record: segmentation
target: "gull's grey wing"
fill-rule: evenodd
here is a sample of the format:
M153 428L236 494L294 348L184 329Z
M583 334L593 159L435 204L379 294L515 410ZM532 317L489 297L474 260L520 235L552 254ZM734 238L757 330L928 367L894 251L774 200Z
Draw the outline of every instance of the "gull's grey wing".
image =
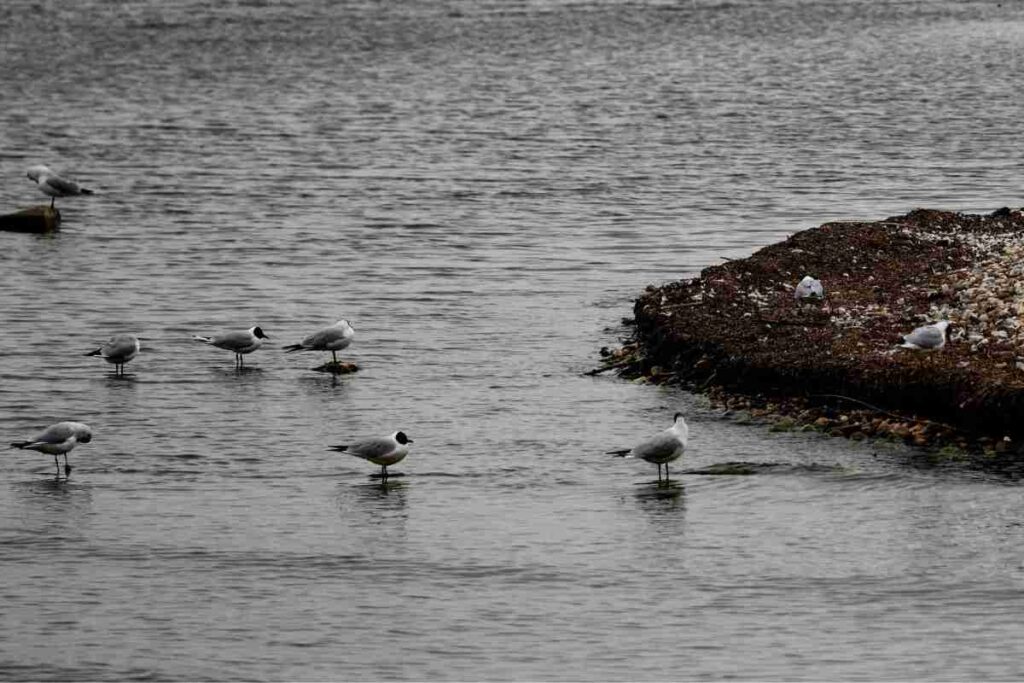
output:
M395 444L392 439L382 438L374 438L360 441L350 444L347 452L353 455L366 459L378 458L386 455L395 449Z
M933 326L924 326L916 329L904 336L904 340L909 343L913 344L922 348L934 348L942 344L944 337L944 332Z
M37 436L32 443L57 444L62 443L72 436L77 436L79 429L78 423L62 422L50 426Z
M75 195L80 193L81 189L78 183L64 178L57 175L48 175L45 178L45 183L60 193Z
M681 449L681 443L675 436L666 432L662 432L656 436L643 442L632 449L632 453L636 457L647 460L653 459L654 460L671 457L677 450Z
M102 347L102 353L105 357L122 358L133 356L138 350L138 339L132 335L115 335L108 340Z
M237 350L246 348L252 345L253 341L252 335L247 331L238 331L220 334L213 337L211 343L218 347L230 350Z
M344 332L340 327L331 327L322 329L309 335L302 340L301 346L308 349L317 350L322 350L327 344L338 341L344 337Z

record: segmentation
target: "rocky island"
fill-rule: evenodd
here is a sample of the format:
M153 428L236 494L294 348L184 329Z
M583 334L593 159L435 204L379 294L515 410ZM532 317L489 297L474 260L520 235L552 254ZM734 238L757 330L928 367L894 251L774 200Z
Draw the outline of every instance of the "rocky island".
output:
M922 446L953 446L967 457L1014 463L1024 433L1024 212L1005 208L983 216L925 209L875 222L832 222L801 232L744 258L709 267L694 278L647 289L634 305L634 336L617 350L602 350L604 365L595 372L616 369L622 376L658 383L676 383L708 395L714 403L729 409L742 409L774 421L779 428L813 428L852 438L895 438ZM933 350L901 348L902 336L918 326L943 320L950 321L948 344ZM825 297L811 300L794 297L794 288L806 274L822 281Z

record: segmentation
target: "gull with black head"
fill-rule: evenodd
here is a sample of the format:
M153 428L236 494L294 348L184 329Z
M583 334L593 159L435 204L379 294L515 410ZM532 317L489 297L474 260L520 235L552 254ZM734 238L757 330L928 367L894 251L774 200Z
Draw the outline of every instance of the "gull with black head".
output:
M194 334L193 339L223 349L231 351L235 354L236 369L243 369L243 355L250 353L260 348L264 339L269 339L258 325L243 331L226 332L210 337L206 337Z
M386 482L388 478L387 466L396 464L405 458L409 450L408 444L414 443L403 431L397 431L386 437L371 438L354 442L350 444L330 446L331 450L342 452L358 457L381 466L381 475L382 483Z

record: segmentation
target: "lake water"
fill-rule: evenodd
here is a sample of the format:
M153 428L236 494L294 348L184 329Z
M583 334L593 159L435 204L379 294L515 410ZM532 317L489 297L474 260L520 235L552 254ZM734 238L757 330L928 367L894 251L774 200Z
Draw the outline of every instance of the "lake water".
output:
M976 211L1021 205L1020 82L1024 9L1015 2L748 1L610 2L57 2L13 0L0 5L0 209L12 210L45 201L24 174L29 164L48 163L96 190L95 196L58 200L65 226L53 237L0 233L0 433L10 442L62 418L88 422L96 438L73 451L71 480L56 484L48 456L9 449L0 462L0 677L7 679L791 679L1012 679L1024 677L1024 492L1018 483L955 468L923 469L913 450L737 424L681 390L582 376L627 330L619 324L644 286L684 277L831 219L889 217L919 206ZM669 426L676 410L686 413L693 438L680 470L739 460L778 465L753 476L682 476L659 488L651 464L605 456ZM283 354L282 347L341 317L351 320L357 339L342 355L362 369L337 380L311 371L327 354ZM384 489L373 465L326 450L328 445L400 429L415 441ZM189 338L259 324L272 340L235 373L231 354ZM82 355L119 330L145 336L144 350L118 379L109 364Z

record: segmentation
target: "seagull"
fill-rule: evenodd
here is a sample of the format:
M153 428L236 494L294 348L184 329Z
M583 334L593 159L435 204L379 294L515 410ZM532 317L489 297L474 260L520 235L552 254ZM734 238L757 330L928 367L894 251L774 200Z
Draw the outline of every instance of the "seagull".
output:
M819 280L815 279L808 275L803 278L797 285L794 290L794 297L798 299L823 298L824 292L822 284Z
M34 165L27 170L27 177L36 182L40 191L51 198L51 209L54 208L54 202L57 197L66 197L84 194L93 194L93 191L81 186L77 183L61 176L44 165Z
M351 444L331 446L330 450L344 452L364 459L381 466L382 484L388 479L387 466L396 464L405 458L408 453L408 444L413 443L403 431L397 431L387 437L372 438L355 442Z
M684 453L688 439L688 427L681 413L675 413L673 426L630 449L612 451L608 453L619 457L638 458L658 465L658 478L661 483L661 465L665 464L665 481L669 481L669 462L676 460Z
M78 443L89 443L92 438L92 430L88 425L78 422L65 421L54 424L47 428L33 440L12 442L10 448L29 449L54 456L58 480L60 476L60 467L58 459L59 454L64 454L64 464L65 477L69 477L72 467L68 464L67 455Z
M346 349L353 340L355 332L347 320L342 319L334 324L307 336L299 343L284 347L285 352L292 352L302 350L310 350L331 351L334 364L338 363L336 351Z
M136 336L128 334L117 334L112 337L98 349L85 354L87 356L101 356L109 363L115 364L115 375L123 376L125 363L133 359L140 350L140 342Z
M926 350L941 349L947 341L949 334L948 329L951 323L948 321L941 321L936 323L916 328L909 334L903 335L904 343L900 345L903 348L919 349Z
M264 339L269 339L258 325L244 331L227 332L211 337L205 337L198 335L193 336L194 340L203 342L235 353L236 368L240 370L243 366L242 354L248 354L260 348Z

